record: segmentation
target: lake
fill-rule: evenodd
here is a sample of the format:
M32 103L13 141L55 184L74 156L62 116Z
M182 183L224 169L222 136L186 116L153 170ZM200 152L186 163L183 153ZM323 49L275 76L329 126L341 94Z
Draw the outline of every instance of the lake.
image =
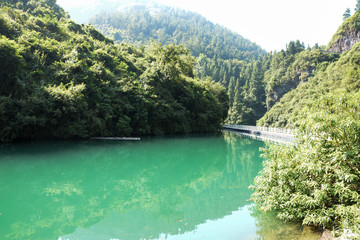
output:
M266 146L263 142L239 136L229 132L213 135L198 135L152 138L145 138L140 141L111 141L103 140L69 141L5 144L0 146L0 239L5 240L33 239L38 240L101 240L182 239L246 239L318 239L319 235L295 225L281 224L273 216L257 213L249 199L252 192L249 187L262 167L259 148Z

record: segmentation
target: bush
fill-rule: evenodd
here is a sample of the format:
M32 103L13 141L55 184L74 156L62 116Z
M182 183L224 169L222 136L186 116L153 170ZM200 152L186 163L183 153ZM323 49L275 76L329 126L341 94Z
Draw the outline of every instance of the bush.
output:
M340 90L333 93L325 95L314 103L308 104L299 115L304 117L300 124L300 131L296 145L291 147L281 146L271 146L263 151L265 159L264 168L260 175L256 178L252 198L260 207L264 211L276 211L279 218L288 221L300 221L304 224L337 230L350 229L359 235L360 213L360 114L360 91L354 95L348 93L344 90Z

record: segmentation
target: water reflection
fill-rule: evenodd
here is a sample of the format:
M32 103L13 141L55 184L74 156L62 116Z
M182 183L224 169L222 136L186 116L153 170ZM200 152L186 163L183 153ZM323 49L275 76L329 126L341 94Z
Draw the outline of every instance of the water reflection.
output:
M262 212L257 209L256 205L252 205L250 209L251 216L253 216L256 221L256 228L257 226L256 235L257 235L256 239L277 240L319 240L321 236L322 232L318 229L311 227L306 226L302 226L301 223L284 223L277 218L275 212L270 212L266 213Z
M223 135L162 138L151 138L138 142L84 141L9 145L0 148L0 214L0 239L67 239L71 240L98 239L185 239L190 236L208 235L207 239L222 239L209 237L218 234L234 234L234 239L247 234L252 240L256 233L255 219L250 214L248 206L251 192L248 188L262 166L258 149L263 146L263 142L236 137L229 132ZM227 229L226 233L220 229Z

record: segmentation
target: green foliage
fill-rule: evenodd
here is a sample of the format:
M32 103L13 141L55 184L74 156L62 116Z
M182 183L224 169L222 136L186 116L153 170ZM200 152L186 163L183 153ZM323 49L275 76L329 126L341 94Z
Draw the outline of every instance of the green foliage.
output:
M267 59L266 57L261 61L257 61L253 62L247 66L242 74L242 78L238 80L233 91L233 93L229 92L229 95L234 97L233 103L229 111L229 115L227 121L232 124L243 124L254 125L256 124L256 120L263 116L266 111L265 102L265 89L263 81L264 75L264 68L263 68L266 64Z
M290 50L291 43L286 51L281 51L278 53L273 54L269 70L265 72L264 80L266 84L266 100L267 110L271 109L273 105L281 99L284 94L297 87L301 83L307 82L309 78L313 76L318 71L325 70L330 63L336 61L338 58L337 54L330 54L320 49L310 49L306 50L297 42L297 48L293 47L298 51Z
M301 67L315 66L318 70L308 80L286 94L267 112L263 118L258 121L258 125L268 125L278 127L295 128L299 130L296 145L291 147L277 146L270 146L264 153L266 160L264 169L255 182L253 200L257 202L261 209L265 211L275 211L279 218L288 221L300 221L305 225L313 225L323 228L330 228L340 233L351 230L355 239L360 237L359 227L360 219L359 209L360 205L360 170L359 138L360 128L359 104L360 100L360 73L359 68L360 60L360 43L356 43L349 52L344 52L336 62L337 56L325 53L317 49L302 51L294 62L299 61Z
M343 15L343 19L344 21L350 17L351 17L351 13L350 8L347 8Z
M352 35L352 33L356 33L356 32L360 31L360 11L357 11L356 9L356 11L353 15L346 19L333 36L331 40L328 45L328 50L329 50L336 46L338 42L342 40L342 39Z
M360 141L360 117L359 112L360 92L352 94L345 90L339 90L332 93L328 93L315 101L311 101L301 110L302 120L299 127L300 131L297 144L291 147L281 146L271 146L266 150L264 155L267 160L264 165L264 169L255 181L253 200L258 203L262 210L267 211L275 210L280 218L287 221L300 221L304 224L317 226L323 228L331 228L342 231L350 228L359 237L358 225L360 224L360 170L360 153L359 149Z
M10 95L15 94L17 85L19 85L21 80L19 78L21 74L23 66L22 61L23 60L18 51L18 47L16 43L12 41L5 37L0 37L0 62L2 63L0 66L0 95Z
M137 45L146 44L154 39L165 45L177 44L181 44L188 47L195 59L195 71L190 73L190 77L195 73L199 78L203 80L211 78L220 83L227 89L230 96L230 106L234 108L229 112L229 117L226 121L230 123L243 123L254 124L265 113L264 100L262 95L263 89L258 89L259 96L254 96L254 92L250 93L249 85L244 91L246 83L250 84L253 81L261 81L264 69L257 73L252 73L253 67L258 59L263 62L262 58L265 53L260 47L239 35L234 33L229 30L208 21L203 17L197 14L164 6L153 6L151 7L142 5L133 7L124 11L119 11L107 14L103 13L97 15L92 18L91 22L106 35L113 39L118 43L123 42L132 43ZM254 83L258 87L264 88L263 83ZM251 78L257 74L260 74L257 78ZM296 51L296 45L292 50ZM187 66L190 70L193 67ZM234 97L238 93L237 98Z
M213 82L200 81L194 77L194 59L187 48L173 45L165 46L155 43L138 49L128 44L115 45L91 25L80 25L70 21L54 1L31 1L19 2L7 1L1 6L0 29L2 35L0 39L0 59L3 63L0 67L0 134L2 142L7 141L50 138L67 138L97 136L125 136L151 134L168 134L213 131L218 130L227 113L227 94L224 88Z
M360 84L358 79L360 79L359 66L359 58L360 46L357 42L349 52L344 52L336 62L331 63L326 59L333 61L337 58L336 55L331 56L324 53L317 55L316 49L313 56L317 56L326 61L317 66L320 66L314 77L309 78L307 82L301 84L295 89L284 95L279 102L272 107L257 123L258 125L279 127L296 128L299 124L301 117L300 112L308 102L312 102L326 93L333 92L338 89L345 89L350 92L357 92L360 88Z
M228 93L230 97L230 107L227 122L235 124L246 124L255 125L257 120L263 117L266 112L288 92L295 88L301 83L307 82L309 77L313 76L318 71L324 71L330 63L338 59L338 54L330 54L317 47L311 49L305 50L304 44L297 40L290 42L285 50L268 54L264 56L261 60L253 61L249 63L239 62L238 67L239 75L235 74L236 78L231 76L228 86ZM263 124L261 119L259 124Z
M0 2L0 6L8 6L14 8L20 9L34 15L40 16L44 17L48 19L55 17L59 19L63 17L68 17L68 16L65 12L60 6L56 4L56 0L3 0Z
M173 44L180 44L186 46L190 49L194 56L198 57L202 53L209 58L234 59L244 60L255 59L265 53L260 47L246 39L218 25L213 24L200 15L195 13L164 6L155 7L136 6L125 11L118 11L106 14L102 13L95 16L89 21L106 35L111 37L117 43L123 42L141 44L145 44L154 39L166 45Z

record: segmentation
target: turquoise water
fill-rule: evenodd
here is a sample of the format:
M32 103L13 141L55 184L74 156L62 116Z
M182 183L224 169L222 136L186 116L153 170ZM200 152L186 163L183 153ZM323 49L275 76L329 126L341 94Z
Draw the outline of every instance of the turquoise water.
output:
M224 133L220 135L187 136L182 137L150 138L132 142L99 140L31 143L0 145L0 239L9 240L25 239L84 240L102 240L179 239L279 239L279 233L274 233L261 226L261 222L252 209L249 199L251 192L248 188L262 167L259 148L264 146L263 142ZM296 230L299 237L302 233Z

